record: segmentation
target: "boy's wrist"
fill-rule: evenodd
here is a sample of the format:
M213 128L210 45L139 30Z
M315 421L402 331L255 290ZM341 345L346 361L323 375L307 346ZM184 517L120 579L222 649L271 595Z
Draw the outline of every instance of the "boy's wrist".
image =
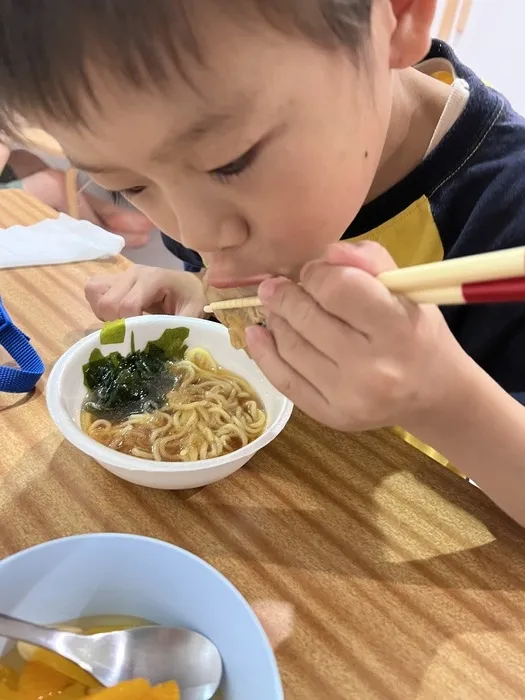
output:
M523 424L523 408L458 346L459 353L444 364L448 369L441 382L441 387L437 400L425 410L421 411L410 420L402 424L403 428L436 450L453 463L455 467L481 485L488 479L487 493L491 493L494 470L500 460L499 454L503 443L510 445Z
M502 391L497 385L458 345L449 358L449 362L443 362L443 373L435 382L436 393L435 400L419 410L402 423L404 428L439 451L447 449L448 445L463 434L468 426L473 426L480 417L476 408L490 400L491 394Z
M448 400L441 400L428 412L404 427L444 456L461 472L469 477L496 503L523 526L525 526L525 508L522 496L522 488L525 476L525 407L521 405L465 354L462 360L450 374L447 389Z

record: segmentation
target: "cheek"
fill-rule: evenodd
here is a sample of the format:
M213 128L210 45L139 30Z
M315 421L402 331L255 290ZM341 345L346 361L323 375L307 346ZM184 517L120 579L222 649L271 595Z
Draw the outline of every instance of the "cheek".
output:
M288 170L273 178L266 188L266 196L258 199L255 232L274 247L278 246L309 259L329 243L337 241L356 216L367 196L375 169L374 164L375 154L366 154L366 148L355 149L351 147L344 149L334 150L329 158L328 154L321 158L307 154L291 163Z

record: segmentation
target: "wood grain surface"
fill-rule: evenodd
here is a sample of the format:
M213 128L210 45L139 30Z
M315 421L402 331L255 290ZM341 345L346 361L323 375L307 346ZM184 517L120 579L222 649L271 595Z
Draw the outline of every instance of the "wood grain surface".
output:
M251 602L266 601L293 624L292 632L277 653L288 700L399 699L523 699L525 695L525 554L523 531L501 514L479 491L387 432L350 436L331 432L296 413L285 433L232 477L211 486L190 492L158 492L121 482L63 440L45 411L45 378L31 397L0 394L0 557L48 539L77 533L108 531L138 533L171 541L201 556L225 574ZM49 369L66 348L98 326L83 297L83 284L90 275L124 269L124 261L0 271L0 292L14 319L31 337ZM13 219L12 201L0 194L0 224Z

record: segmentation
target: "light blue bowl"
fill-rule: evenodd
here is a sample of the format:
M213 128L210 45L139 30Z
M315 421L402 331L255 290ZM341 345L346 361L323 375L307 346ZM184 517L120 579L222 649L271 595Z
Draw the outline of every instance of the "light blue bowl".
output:
M59 623L80 617L96 615L128 615L141 617L163 625L187 627L205 635L216 644L223 658L225 672L223 700L283 700L284 696L275 659L263 629L246 601L228 580L201 559L175 546L150 538L121 534L91 534L52 541L23 551L0 562L0 612L43 624ZM10 643L0 638L0 656Z

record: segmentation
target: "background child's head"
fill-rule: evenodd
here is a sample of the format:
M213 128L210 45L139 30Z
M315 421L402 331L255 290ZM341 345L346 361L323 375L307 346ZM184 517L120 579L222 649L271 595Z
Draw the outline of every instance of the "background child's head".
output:
M121 191L169 235L204 254L213 281L234 282L261 273L289 273L322 251L323 246L338 239L364 203L379 168L388 135L396 86L395 69L403 69L423 58L430 44L429 32L437 0L135 0L39 0L0 0L0 108L6 130L13 127L16 112L49 131L72 159L106 189Z

